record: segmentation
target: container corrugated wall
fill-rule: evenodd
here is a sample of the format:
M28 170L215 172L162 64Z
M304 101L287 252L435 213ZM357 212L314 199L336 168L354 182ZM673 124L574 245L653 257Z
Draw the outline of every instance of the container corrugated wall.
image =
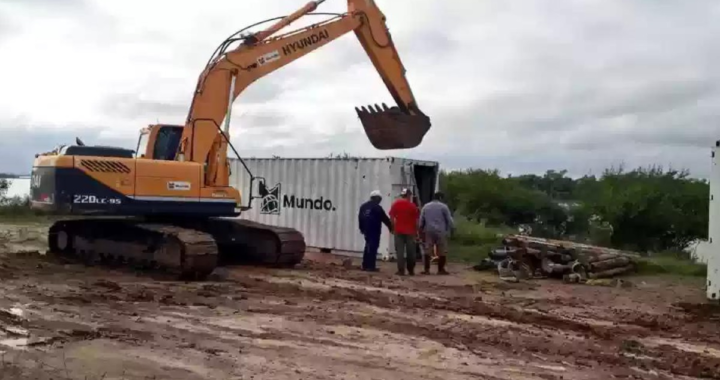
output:
M279 185L276 204L266 202L263 210L263 200L258 199L253 202L252 209L243 213L241 217L267 224L291 227L299 230L305 235L306 243L311 247L345 251L349 254L356 254L363 251L364 241L358 230L357 219L357 211L360 204L368 199L371 191L379 190L385 195L383 206L387 210L392 199L390 171L391 163L386 159L362 159L358 160L338 159L244 159L253 175L265 178L267 191L274 193L273 189ZM248 194L250 178L240 161L234 160L232 164L231 184L241 190L244 194ZM388 247L388 237L384 236L380 247Z

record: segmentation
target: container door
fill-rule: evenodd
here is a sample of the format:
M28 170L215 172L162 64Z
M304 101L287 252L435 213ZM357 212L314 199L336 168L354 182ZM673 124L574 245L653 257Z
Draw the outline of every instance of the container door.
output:
M435 165L431 165L416 163L407 163L402 166L403 187L412 188L416 203L421 207L432 200L434 192L438 190L439 168Z
M403 180L403 186L411 189L414 196L417 196L418 192L417 182L416 182L414 170L414 165L411 163L407 163L402 166Z

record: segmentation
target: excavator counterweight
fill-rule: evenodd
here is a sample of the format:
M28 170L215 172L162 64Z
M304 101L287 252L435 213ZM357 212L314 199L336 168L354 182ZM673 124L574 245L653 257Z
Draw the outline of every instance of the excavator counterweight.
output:
M227 39L219 46L198 78L192 102L184 125L157 124L142 128L136 151L113 147L89 146L78 140L76 145L61 147L52 152L36 155L31 188L32 208L83 216L55 222L48 231L49 251L91 262L99 261L168 269L186 278L202 279L211 273L216 266L242 262L270 265L293 266L303 259L306 246L304 236L296 229L262 224L239 218L258 196L244 194L247 204L230 182L229 147L241 159L229 139L229 125L233 101L252 83L350 32L354 32L397 105L355 109L371 144L381 150L414 148L420 144L431 125L430 120L418 107L381 11L373 0L347 0L348 12L319 23L282 34L281 30L316 9L324 0L311 2L265 29L252 34L240 33ZM263 180L248 171L252 182L264 188ZM239 46L230 48L237 41Z

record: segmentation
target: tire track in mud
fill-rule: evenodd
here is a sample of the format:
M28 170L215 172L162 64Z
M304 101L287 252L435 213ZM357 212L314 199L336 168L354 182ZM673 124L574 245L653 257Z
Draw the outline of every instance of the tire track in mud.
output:
M578 366L590 368L600 364L617 368L622 372L631 367L660 370L677 375L720 379L720 358L699 355L667 345L652 348L635 345L641 354L625 349L633 337L643 337L672 331L676 324L644 323L643 317L625 322L646 328L646 332L639 334L636 328L628 335L628 329L616 326L597 326L549 314L519 310L515 307L489 303L470 297L454 297L444 300L430 299L397 294L391 295L382 292L333 286L328 290L304 287L291 283L281 283L256 278L235 280L244 287L248 296L263 297L270 295L281 298L296 299L312 298L325 302L333 301L341 304L350 301L386 309L406 311L410 309L418 313L429 310L450 312L483 317L511 322L522 327L506 327L501 332L473 327L469 324L457 323L447 326L430 326L382 315L362 317L350 313L300 312L283 309L283 315L292 314L294 318L308 319L327 324L341 324L354 327L368 326L396 333L422 336L447 346L470 351L482 357L484 347L497 347L515 355L527 353L548 355L560 361L571 360ZM572 341L572 335L585 341L580 344ZM528 331L538 331L536 336Z
M310 319L321 324L373 328L394 333L422 337L456 349L471 352L480 357L487 357L485 350L494 349L519 358L536 355L558 362L570 362L577 367L588 368L604 365L619 375L627 372L630 367L651 370L660 370L679 375L720 379L720 361L716 358L685 351L669 345L645 346L636 339L651 336L675 337L682 332L693 338L707 342L711 337L700 337L696 325L708 321L707 311L702 310L694 314L661 316L625 310L607 313L602 317L611 316L610 321L640 327L632 330L619 325L597 325L556 315L549 311L522 309L528 300L517 299L490 301L479 298L472 286L419 285L386 278L370 279L366 274L328 269L328 274L318 267L305 272L306 279L322 286L305 286L293 282L294 275L260 278L245 275L217 284L148 283L138 281L121 285L108 281L95 281L46 295L49 302L54 297L79 308L96 305L108 310L118 307L125 313L152 313L151 307L144 311L144 305L160 304L164 307L204 306L210 309L226 307L249 313L273 313L297 321ZM135 343L152 341L155 337L149 332L117 324L105 323L102 327L88 330L70 329L56 338L57 343L104 338ZM465 321L445 322L441 315L450 313L482 317L512 323L501 328ZM365 315L352 311L352 303L384 309L390 312ZM275 301L271 304L249 307L241 306L246 299ZM41 323L33 321L34 328L51 329L54 322ZM433 297L425 295L399 294L386 290L431 293ZM271 332L256 338L283 337L282 333ZM346 281L342 286L332 285L333 279ZM543 300L547 305L550 310L555 300ZM287 336L292 339L306 339L302 337ZM342 312L329 312L333 307ZM291 279L280 283L278 278Z
M173 301L173 293L159 294L139 288L128 292L129 300L151 302L159 299L161 303L179 305L202 305L212 308L224 305L233 306L220 299L221 295L244 293L240 296L231 296L233 301L249 297L262 298L274 297L287 307L272 306L248 308L248 312L275 313L292 317L298 320L309 319L327 324L341 324L358 327L365 325L397 333L422 336L448 346L471 351L481 355L480 348L489 346L501 348L514 354L528 352L559 357L572 357L579 366L590 366L594 363L602 363L614 366L637 366L641 368L656 368L666 370L676 374L718 376L714 360L705 365L698 363L697 356L668 346L652 349L644 348L644 355L664 359L671 358L671 362L625 356L620 348L627 342L620 338L628 330L617 327L595 326L543 313L523 311L511 306L495 305L465 297L456 297L442 300L400 295L390 295L377 291L362 290L333 286L326 290L309 288L290 283L279 283L258 278L246 278L232 282L234 286L222 285L202 285L194 291L184 295L185 301ZM349 301L394 310L414 309L417 313L430 310L451 312L508 321L526 328L509 328L517 335L511 339L505 334L493 334L493 329L470 328L465 324L457 323L449 327L430 327L396 318L377 316L369 318L356 315L336 313L329 314L320 306L317 311L304 311L296 307L297 302L310 298L321 301L327 306L332 301L342 303ZM567 331L573 332L580 338L588 341L581 352L561 342L569 337ZM193 296L208 299L204 302L193 301ZM560 342L553 342L551 338L561 335ZM648 324L647 329L658 328L657 324ZM640 336L648 336L653 332L649 330ZM530 334L534 329L538 335ZM155 294L147 298L148 293ZM639 331L633 331L635 337ZM591 341L594 346L587 346Z

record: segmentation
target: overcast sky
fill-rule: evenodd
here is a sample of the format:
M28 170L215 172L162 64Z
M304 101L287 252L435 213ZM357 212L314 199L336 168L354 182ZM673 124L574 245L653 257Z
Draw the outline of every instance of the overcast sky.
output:
M576 176L622 162L627 166L658 164L690 169L697 176L708 175L711 147L720 136L720 2L710 0L379 0L421 109L432 118L433 126L420 148L402 151L376 151L366 139L353 106L393 101L352 33L253 84L235 101L231 137L242 156L272 156L316 157L336 153L369 156L392 155L440 161L447 168L498 168L506 173L536 172L566 168ZM290 13L304 4L303 0L213 0L180 2L167 0L0 0L0 133L0 172L29 173L34 155L81 136L86 143L120 145L134 148L140 127L157 122L183 124L198 76L215 47L236 30L264 19ZM319 11L343 12L345 0L326 0Z

